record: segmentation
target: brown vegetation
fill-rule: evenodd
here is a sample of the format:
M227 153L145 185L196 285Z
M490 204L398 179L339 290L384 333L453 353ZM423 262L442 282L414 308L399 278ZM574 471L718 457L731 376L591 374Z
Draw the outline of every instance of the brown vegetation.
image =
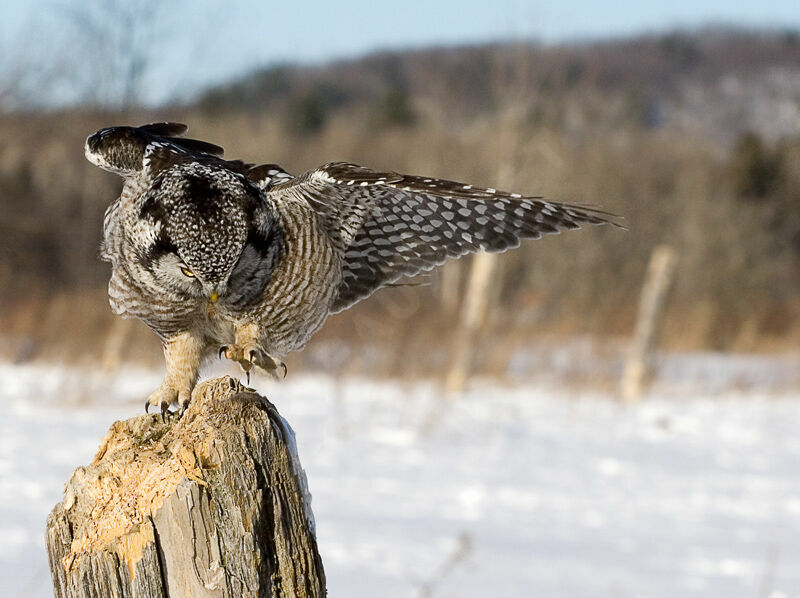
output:
M0 117L0 280L5 296L0 322L12 359L57 353L99 358L111 317L102 294L109 268L96 259L103 210L119 192L120 180L89 165L81 155L84 136L105 125L175 119L190 123L192 135L225 146L229 156L257 162L276 162L296 173L334 159L494 186L504 181L516 191L574 203L595 204L625 217L629 231L595 228L529 243L501 258L493 319L486 325L487 351L505 354L539 333L627 335L632 329L639 290L652 247L663 242L678 251L678 270L663 339L671 347L748 350L789 348L800 338L800 136L777 137L741 120L728 128L709 105L710 124L691 126L695 108L684 96L694 86L712 96L725 76L749 80L768 69L800 69L800 47L780 37L727 38L727 44L695 35L552 49L514 46L450 49L377 56L317 69L274 68L229 87L209 92L195 104L154 111L11 114ZM387 290L330 321L311 347L343 342L350 361L374 370L374 344L382 342L391 347L381 369L429 371L437 365L434 348L444 349L457 314L442 312L438 291L439 274L432 274L428 287ZM146 353L156 344L137 323L125 348L129 356Z

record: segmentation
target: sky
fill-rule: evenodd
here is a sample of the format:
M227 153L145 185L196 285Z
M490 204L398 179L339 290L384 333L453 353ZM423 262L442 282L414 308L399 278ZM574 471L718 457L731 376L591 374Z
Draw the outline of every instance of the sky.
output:
M651 0L647 2L624 0L614 3L577 0L550 2L531 0L407 0L390 2L363 0L338 2L231 0L223 3L217 0L35 0L5 3L0 29L0 51L43 61L63 59L73 47L78 52L94 37L75 27L83 11L113 3L152 6L157 24L151 27L153 53L148 65L144 96L150 101L157 101L234 77L260 66L283 62L319 63L338 58L355 56L376 50L471 43L509 39L528 39L546 43L624 36L677 28L695 28L710 24L800 29L800 6L796 0L764 0L757 2L722 0Z

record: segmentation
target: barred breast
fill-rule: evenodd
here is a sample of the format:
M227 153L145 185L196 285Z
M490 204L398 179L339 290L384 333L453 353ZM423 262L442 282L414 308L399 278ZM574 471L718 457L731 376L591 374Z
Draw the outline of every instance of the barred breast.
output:
M257 305L247 319L256 321L262 328L262 342L269 353L282 356L288 353L302 348L324 322L341 280L342 258L329 237L319 225L316 213L303 199L291 197L275 204L285 244L284 254L264 292L263 300Z

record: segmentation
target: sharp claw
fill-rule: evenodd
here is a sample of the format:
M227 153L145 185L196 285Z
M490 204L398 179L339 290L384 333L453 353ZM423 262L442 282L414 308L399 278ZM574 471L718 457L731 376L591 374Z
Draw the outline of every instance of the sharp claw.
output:
M181 407L179 413L179 418L183 416L187 409L188 409L189 403L187 403L182 406Z
M224 353L227 351L228 347L225 345L224 345L220 347L218 354L218 358L221 359L222 359Z
M145 410L146 414L149 414L149 408L151 405L149 401L150 400L146 400L145 405Z
M169 404L166 402L162 402L161 405L161 413L162 421L166 421L167 417L169 414Z
M250 380L250 370L247 370L246 373L246 377L247 383L249 386Z
M285 379L288 373L288 369L285 363L281 362L280 361L280 365L283 369L283 378Z
M254 363L255 358L256 356L256 352L255 350L251 350L248 355L250 363Z

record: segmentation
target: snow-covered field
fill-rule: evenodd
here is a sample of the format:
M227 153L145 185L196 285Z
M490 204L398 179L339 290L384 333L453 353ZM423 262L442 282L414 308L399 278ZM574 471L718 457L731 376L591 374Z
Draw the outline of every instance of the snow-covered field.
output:
M361 380L338 381L295 374L281 384L260 385L294 428L311 489L319 542L332 596L539 597L795 597L800 590L800 391L768 396L756 390L672 393L657 387L643 403L626 408L603 396L564 390L551 383L509 389L478 385L456 402L442 403L431 386L378 383ZM114 377L115 396L104 394L112 381L74 369L0 365L0 397L4 415L0 422L0 596L50 596L51 588L43 544L44 520L73 467L88 462L110 422L140 413L144 396L159 382L158 372L128 371Z

